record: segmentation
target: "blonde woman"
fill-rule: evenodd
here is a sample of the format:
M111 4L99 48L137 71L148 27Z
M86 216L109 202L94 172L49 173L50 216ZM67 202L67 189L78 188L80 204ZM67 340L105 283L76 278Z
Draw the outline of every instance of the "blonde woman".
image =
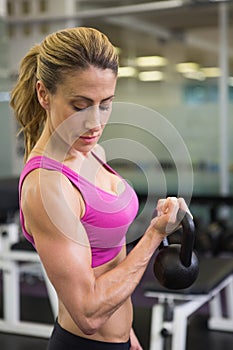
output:
M130 297L139 283L152 255L168 232L167 225L176 223L176 215L179 208L188 210L183 199L169 198L159 201L157 207L160 215L153 219L139 242L130 253L126 255L125 236L129 226L137 215L138 201L134 190L106 163L103 149L97 144L111 111L117 78L118 59L114 48L105 35L94 29L80 27L58 31L46 37L42 43L33 47L22 60L17 83L12 92L11 105L24 133L25 143L25 165L20 178L20 217L24 235L35 247L58 296L59 304L59 312L48 346L48 350L72 350L79 349L98 350L142 349L132 329L133 312Z

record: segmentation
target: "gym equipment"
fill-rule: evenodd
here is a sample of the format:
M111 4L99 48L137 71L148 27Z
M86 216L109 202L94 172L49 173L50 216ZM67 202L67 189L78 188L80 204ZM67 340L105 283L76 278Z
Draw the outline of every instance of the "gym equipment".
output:
M57 297L53 287L49 280L36 252L31 249L28 250L24 249L17 249L19 237L18 233L19 229L18 225L14 223L10 223L8 224L0 225L0 270L2 270L3 294L3 317L0 321L0 331L48 338L52 331L53 325L34 322L28 322L20 320L20 275L29 270L30 270L33 275L33 269L40 270L46 286L54 317L54 319L57 315ZM19 248L21 248L21 244L19 244Z
M31 276L35 269L40 272L44 280L46 286L54 317L56 318L58 309L56 292L49 280L36 252L29 243L24 244L20 239L21 231L19 227L17 211L19 207L18 190L18 178L0 179L0 268L2 282L3 304L3 316L0 320L0 331L48 338L52 332L53 325L33 322L25 322L20 319L20 276L26 271L31 271Z
M180 221L182 226L183 232L181 239L181 244L173 244L169 245L167 238L165 238L159 248L159 252L156 257L154 264L154 274L162 286L171 289L182 289L187 288L194 283L198 275L199 270L199 266L198 259L193 250L195 235L195 227L191 215L181 210L179 210L177 216L178 221Z
M186 339L188 318L202 306L208 303L209 309L208 329L215 331L233 332L233 259L216 257L200 258L200 271L196 281L189 288L182 290L171 291L162 286L154 279L144 285L145 296L156 300L152 308L151 329L150 338L150 350L169 350L186 350ZM224 293L225 299L221 298Z
M202 225L202 227L197 230L196 238L195 243L195 248L200 254L204 254L207 256L219 256L228 253L229 255L233 253L233 227L231 222L220 220L211 222L207 225Z
M233 229L231 228L224 232L224 233L221 238L220 243L220 251L224 253L228 253L232 255L233 253Z
M1 195L0 206L0 223L8 223L13 221L15 212L17 211L19 207L18 194L18 178L13 177L4 179L6 178L0 180L0 191Z
M208 224L208 225L203 227L199 232L197 242L197 249L201 252L199 253L209 254L213 256L217 256L220 252L220 242L221 238L224 234L225 230L225 228L222 223L217 221L213 221Z

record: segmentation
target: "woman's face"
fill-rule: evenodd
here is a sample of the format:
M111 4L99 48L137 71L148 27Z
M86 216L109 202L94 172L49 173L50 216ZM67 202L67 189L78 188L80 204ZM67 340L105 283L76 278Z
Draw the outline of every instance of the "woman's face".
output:
M55 132L66 143L68 147L84 153L89 152L97 143L109 118L112 108L112 102L114 97L116 82L116 76L112 70L108 69L102 69L91 66L87 70L81 71L77 71L67 74L62 84L58 85L55 94L48 94L48 100L47 109L50 130L51 134Z

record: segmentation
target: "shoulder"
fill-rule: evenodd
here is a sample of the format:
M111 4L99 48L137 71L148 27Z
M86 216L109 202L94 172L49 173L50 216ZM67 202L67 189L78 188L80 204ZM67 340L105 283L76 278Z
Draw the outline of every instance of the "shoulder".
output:
M67 193L74 193L71 191L73 188L68 178L61 173L57 171L53 171L45 169L39 168L31 172L27 176L24 180L22 188L22 194L23 192L22 198L26 198L27 200L42 199L44 193L47 196L55 196Z
M56 171L52 171L43 169L37 169L26 176L22 189L21 202L21 207L23 211L29 233L35 231L35 226L37 227L46 228L42 226L50 225L53 222L58 222L62 219L65 226L65 221L71 220L79 220L81 213L80 201L79 201L77 196L79 195L70 182L64 175Z

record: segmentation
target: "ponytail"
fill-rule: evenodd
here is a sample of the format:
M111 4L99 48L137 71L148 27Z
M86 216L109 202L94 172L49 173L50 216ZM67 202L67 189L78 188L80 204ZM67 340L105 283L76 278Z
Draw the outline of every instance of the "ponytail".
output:
M41 134L46 118L46 113L40 104L38 100L36 91L37 73L37 61L39 53L40 47L41 46L37 45L32 48L25 57L21 60L19 75L17 83L12 91L10 105L14 110L16 118L19 123L21 127L20 132L24 132L24 139L25 153L24 160L27 160L28 156Z

